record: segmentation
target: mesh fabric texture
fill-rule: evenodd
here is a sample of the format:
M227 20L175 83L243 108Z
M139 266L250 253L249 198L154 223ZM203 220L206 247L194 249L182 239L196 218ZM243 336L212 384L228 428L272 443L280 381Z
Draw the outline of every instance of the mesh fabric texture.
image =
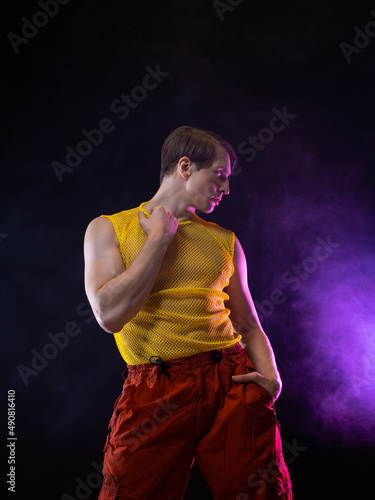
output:
M230 310L225 307L225 302L229 297L223 290L228 284L233 271L234 233L212 222L207 222L194 214L190 220L179 223L177 231L166 252L158 275L150 294L144 306L119 332L114 334L119 351L127 364L136 365L149 362L151 356L158 356L165 360L180 358L216 349L222 349L235 345L241 336L233 331L232 323L229 318ZM116 232L125 268L129 267L145 243L147 236L139 224L138 212L142 211L148 218L150 214L142 207L149 202L144 202L138 207L111 215L101 215L111 220Z

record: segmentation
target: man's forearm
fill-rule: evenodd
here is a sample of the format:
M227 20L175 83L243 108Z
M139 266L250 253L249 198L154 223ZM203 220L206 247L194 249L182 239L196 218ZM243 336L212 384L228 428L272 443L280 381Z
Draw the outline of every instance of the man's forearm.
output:
M278 379L279 377L278 371L275 358L272 347L267 336L258 326L254 326L251 330L242 335L240 343L251 360L257 372L258 372L268 379Z
M113 333L118 331L139 312L149 296L158 275L168 244L157 239L148 237L139 253L128 268L115 278L103 285L97 293L96 302L94 309L99 322L104 329Z

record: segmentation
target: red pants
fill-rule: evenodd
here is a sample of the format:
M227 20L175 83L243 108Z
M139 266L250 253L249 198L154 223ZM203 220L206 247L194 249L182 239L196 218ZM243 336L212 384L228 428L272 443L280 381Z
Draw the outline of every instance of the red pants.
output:
M216 500L292 500L292 494L289 476L283 457L278 423L267 391L255 383L234 383L230 377L235 374L243 374L255 368L239 344L230 349L205 353L166 362L166 371L151 363L129 367L122 394L116 402L104 450L103 483L98 500L182 500L194 457Z

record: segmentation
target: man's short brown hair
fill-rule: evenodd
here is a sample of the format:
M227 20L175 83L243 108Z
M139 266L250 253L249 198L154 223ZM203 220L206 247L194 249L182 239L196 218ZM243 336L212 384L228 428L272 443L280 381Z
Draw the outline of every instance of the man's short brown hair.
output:
M185 156L197 165L197 169L208 168L214 160L216 152L215 148L218 144L226 150L230 158L232 173L237 163L238 158L232 146L218 135L212 132L188 126L181 126L175 130L168 136L163 145L161 153L161 161L160 184L163 182L164 178L171 174L181 157Z

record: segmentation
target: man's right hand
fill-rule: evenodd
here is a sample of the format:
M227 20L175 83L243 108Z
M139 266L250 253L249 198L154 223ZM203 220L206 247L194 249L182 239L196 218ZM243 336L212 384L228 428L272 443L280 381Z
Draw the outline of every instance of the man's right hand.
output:
M149 219L142 211L138 212L139 221L140 225L149 238L151 237L164 242L168 245L175 235L178 228L178 223L176 218L172 214L170 210L158 205L152 208Z
M139 212L139 222L148 237L137 255L126 268L120 249L118 238L113 225L111 221L104 217L99 217L93 220L89 225L86 232L84 249L85 257L85 284L86 292L96 318L104 330L112 333L117 332L138 313L148 299L157 277L167 249L178 228L178 222L170 211L160 206L154 206L148 219L143 212Z

